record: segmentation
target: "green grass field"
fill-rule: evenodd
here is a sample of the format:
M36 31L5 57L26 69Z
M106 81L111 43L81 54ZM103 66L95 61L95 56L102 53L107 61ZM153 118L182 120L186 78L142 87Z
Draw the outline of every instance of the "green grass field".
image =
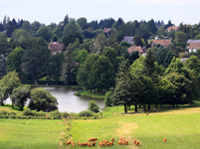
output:
M60 134L64 128L64 124L62 120L38 120L32 119L28 120L20 119L0 119L0 149L54 149L58 148L58 143L61 136L61 134Z
M115 137L114 146L106 147L104 148L119 149L134 149L138 148L151 149L200 149L200 107L185 107L156 113L143 114L145 113L122 115L123 111L123 106L116 106L118 107L106 108L103 113L104 119L84 120L73 120L70 123L71 130L67 133L66 128L66 123L62 120L40 120L32 119L28 120L22 119L0 119L0 149L49 149L53 149L57 148L61 149L86 148L90 147L80 147L78 146L74 147L70 145L66 146L59 143L63 136L71 136L66 140L72 139L75 143L80 142L87 142L89 138L94 137L100 139L96 142L102 141L104 139L109 141ZM122 136L131 143L126 146L120 146L116 143ZM134 138L135 139L139 140L141 144L139 147L135 147L133 143ZM163 137L167 138L167 143L163 142ZM97 144L95 148L102 148Z

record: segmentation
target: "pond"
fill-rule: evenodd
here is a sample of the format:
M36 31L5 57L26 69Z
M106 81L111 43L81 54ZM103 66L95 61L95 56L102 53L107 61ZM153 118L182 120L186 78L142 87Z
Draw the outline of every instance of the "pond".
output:
M58 104L58 109L60 112L64 112L65 111L70 113L71 112L79 113L80 111L87 110L88 104L90 100L95 100L96 102L99 106L101 111L103 110L104 106L103 99L94 99L86 97L82 97L74 95L78 90L76 89L60 87L54 88L56 87L41 87L48 90L53 96L57 98ZM5 103L7 103L11 104L11 103L10 99L7 99Z

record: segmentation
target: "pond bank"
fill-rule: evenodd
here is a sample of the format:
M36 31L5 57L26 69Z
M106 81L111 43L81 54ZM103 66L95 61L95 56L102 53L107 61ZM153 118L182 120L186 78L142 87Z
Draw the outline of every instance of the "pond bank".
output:
M90 98L99 99L104 99L105 98L105 94L101 93L103 94L99 93L95 93L95 94L91 92L87 91L79 91L74 94L77 96L86 97Z

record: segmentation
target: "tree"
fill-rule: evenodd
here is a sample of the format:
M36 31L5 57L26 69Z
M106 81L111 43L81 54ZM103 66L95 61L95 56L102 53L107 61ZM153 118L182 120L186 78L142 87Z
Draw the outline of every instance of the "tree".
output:
M23 110L23 109L27 100L28 97L29 99L31 91L31 86L29 85L21 85L18 87L13 89L12 94L10 98L11 98L13 104L19 107L22 112Z
M37 33L37 37L40 37L44 39L44 41L45 39L48 44L51 40L52 38L52 35L50 27L45 26L41 26L38 31Z
M143 43L140 37L138 36L136 36L132 39L134 40L134 44L137 46L139 46L143 47Z
M88 51L84 49L80 51L79 51L77 56L76 57L76 58L79 63L80 64L81 64L85 61L86 57L87 59Z
M0 57L0 79L7 74L7 65L6 61L4 57Z
M124 113L127 113L127 106L128 106L132 103L135 98L135 93L134 91L135 87L133 81L135 81L131 79L130 73L129 64L128 60L122 62L119 68L119 70L117 74L116 82L116 86L113 93L113 104L116 105L124 105ZM135 100L135 107L137 107L137 100ZM137 108L136 111L137 113Z
M40 22L36 21L34 21L31 26L31 29L35 32L39 29L41 25Z
M179 105L177 104L186 104L191 103L191 100L193 99L190 98L191 94L191 81L182 75L177 73L169 73L166 77L166 79L172 83L174 87L173 86L173 90L174 92L172 93L168 104L174 105L172 106L174 107Z
M99 111L99 107L96 103L95 100L91 100L89 103L88 108L88 110L92 111L96 113L100 112Z
M89 54L83 64L81 64L78 70L77 76L77 80L78 84L82 86L84 88L88 90L92 90L92 88L89 84L88 81L88 77L92 67L94 63L99 57L99 55L97 54Z
M19 73L20 80L21 78L22 80L21 76L22 78L22 72L21 68L22 60L21 60L23 56L24 52L24 49L20 48L22 47L18 47L14 49L9 54L7 58L8 68L8 72L11 71L17 71L15 72Z
M58 109L57 105L58 105L57 99L53 96L51 94L49 91L41 88L36 88L31 90L31 98L29 103L29 107L31 110L35 110L36 109L38 111L42 111L40 110L47 112L53 111Z
M78 19L77 18L77 22L82 29L83 27L87 22L87 19L83 17L82 17Z
M186 43L187 38L187 34L183 32L179 31L177 31L176 33L175 31L174 38L174 42L177 43Z
M32 34L31 24L27 21L24 21L22 25L22 29L23 29Z
M105 35L103 34L98 34L94 40L95 52L98 53L102 53L104 49L107 45L107 39Z
M108 58L103 55L101 56L99 56L99 57L94 63L91 68L90 72L88 76L88 82L91 88L95 90L95 89L99 90L106 89L108 90L110 87L114 86L115 81L114 80L115 73L114 72L113 67L111 63Z
M7 75L3 76L3 77L0 81L0 95L1 105L3 105L3 101L7 99L11 94L12 96L12 93L13 89L17 87L21 84L17 73L13 71L14 72L9 72ZM12 106L13 108L13 104L12 102Z
M108 93L107 91L104 99L104 103L106 107L107 106L112 107L113 103L112 97L113 95L113 91L108 91Z
M2 55L6 56L6 55L9 51L10 46L7 40L7 38L4 34L0 34L0 57Z
M147 22L147 29L154 34L158 29L157 28L153 19L151 19L151 20Z
M145 27L147 26L141 25L136 29L136 35L140 36L142 38L146 41L150 36L150 31Z
M11 37L12 34L15 29L15 28L14 24L10 21L6 24L6 35L7 37Z
M75 20L74 22L73 20L69 22L64 28L63 36L64 34L64 36L68 36L68 35L76 33L78 30Z
M153 74L155 70L154 63L153 54L152 56L152 52L153 51L149 50L147 52L146 58L144 60L144 71L146 76L151 77L152 77Z
M47 43L43 40L45 39L40 38L36 38L32 41L32 45L26 49L22 58L22 63L21 68L22 66L22 71L26 74L31 75L32 79L36 82L34 83L37 84L37 81L40 76L46 74L46 69L48 68L47 66L50 54L50 50L48 48Z
M56 81L57 83L58 84L60 76L61 76L62 72L62 66L63 60L64 58L63 53L60 53L58 52L54 55L50 56L49 61L48 72L48 76L52 79Z
M32 35L28 32L22 29L15 29L15 30L12 34L12 36L11 36L14 41L17 42L21 43L22 42L27 38L30 38L31 36Z

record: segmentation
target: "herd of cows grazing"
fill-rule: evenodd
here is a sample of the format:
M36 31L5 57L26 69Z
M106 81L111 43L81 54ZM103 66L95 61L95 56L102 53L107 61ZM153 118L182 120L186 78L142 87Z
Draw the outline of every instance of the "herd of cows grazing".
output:
M92 147L93 145L93 148L96 144L97 139L98 140L97 138L91 138L87 140L90 142L80 143L82 142L77 142L77 145L84 147L89 146L87 147ZM100 146L103 147L109 146L113 146L114 145L113 141L114 143L114 138L112 138L110 143L109 141L108 141L104 139L100 142L99 143ZM123 138L122 136L118 142L119 145L128 145L129 141L125 140L124 136ZM66 145L69 145L70 144L75 147L76 146L74 142L72 140L68 140L70 141L67 141ZM141 145L140 142L141 141L133 140L133 142L135 146L139 146ZM165 142L168 140L165 138L164 137L163 142Z

